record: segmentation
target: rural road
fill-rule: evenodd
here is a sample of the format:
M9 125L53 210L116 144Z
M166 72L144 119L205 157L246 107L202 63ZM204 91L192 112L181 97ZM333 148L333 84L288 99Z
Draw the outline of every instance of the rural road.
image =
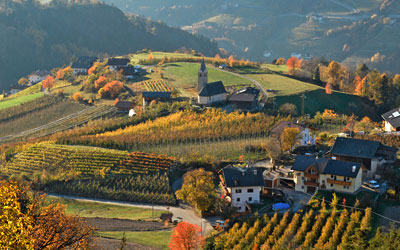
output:
M236 73L232 72L217 68L214 69L227 73L228 73L235 76L243 78L250 81L257 86L257 89L258 87L266 98L267 100L268 96L268 95L261 85L260 83L255 80L243 75Z
M141 208L150 209L169 211L173 214L173 220L183 221L198 225L204 230L205 234L207 234L213 230L213 228L210 221L201 218L196 215L192 209L188 206L181 206L177 207L173 206L155 205L140 203L111 200L81 197L77 196L64 195L49 193L48 196L51 197L56 197L60 198L77 200L81 201L90 202L95 202L103 204L118 205L122 206L137 207Z

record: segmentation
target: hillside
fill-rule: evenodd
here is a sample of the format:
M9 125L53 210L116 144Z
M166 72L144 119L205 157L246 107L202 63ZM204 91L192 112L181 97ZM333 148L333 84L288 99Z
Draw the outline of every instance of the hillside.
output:
M306 0L260 1L251 0L241 1L207 0L203 1L187 0L184 4L176 0L163 1L159 0L140 1L136 0L106 0L107 3L112 3L126 11L150 17L155 20L161 20L167 24L180 27L194 34L201 34L218 42L218 46L236 54L239 58L243 57L255 60L271 61L275 58L282 57L289 57L293 52L323 57L339 61L345 61L349 64L362 61L384 70L400 71L397 61L398 56L392 54L397 53L400 40L399 12L400 2L392 0L373 0L361 1L357 0L319 1ZM378 52L386 58L381 62L371 62L371 57ZM333 35L331 30L340 29L342 33ZM377 18L371 19L372 14L377 14Z
M1 0L0 5L0 51L2 51L0 74L0 90L7 89L21 77L28 74L37 69L50 69L56 66L61 66L69 63L72 58L79 56L94 55L99 56L131 53L146 48L157 50L174 51L183 47L193 49L208 55L214 55L218 52L216 45L205 38L195 36L176 28L171 28L164 24L140 17L131 15L127 16L120 10L114 7L99 3L93 4L68 4L59 1L44 5L29 1L15 2Z

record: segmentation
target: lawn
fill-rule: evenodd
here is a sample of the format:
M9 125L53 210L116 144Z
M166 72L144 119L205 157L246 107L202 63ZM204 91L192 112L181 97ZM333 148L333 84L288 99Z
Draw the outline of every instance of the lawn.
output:
M41 93L36 93L34 94L30 94L28 95L15 98L8 99L0 102L0 109L3 109L11 107L22 104L23 103L31 101L41 97L45 94Z
M355 205L357 198L363 204L363 200L367 199L372 201L378 194L379 193L368 191L364 191L362 190L355 194L336 193L336 194L339 199L339 204L342 204L344 198L346 201L346 205L351 206ZM325 190L319 190L316 195L315 197L316 197L320 199L325 198L326 201L332 201L333 195L334 192Z
M271 89L277 92L275 93L268 93L269 96L277 96L290 95L318 89L322 89L322 87L315 85L307 83L280 75L276 74L248 74L244 75L255 80L259 82L265 90Z
M180 63L173 63L167 64L163 66L163 72L165 77L172 86L179 88L184 96L197 96L197 88L196 90L198 75L198 71L200 67L200 64L194 63L178 62ZM208 81L211 82L222 80L225 86L239 85L250 84L252 83L246 79L233 75L229 73L212 68L210 65L207 65L208 75Z
M196 57L196 56L189 54L178 53L166 52L152 52L148 53L141 53L133 54L129 55L130 59L131 59L131 63L138 64L140 60L143 60L148 59L149 54L151 53L155 59L161 59L164 57L186 58Z
M166 213L166 211L146 209L142 208L126 206L103 204L103 203L80 201L71 199L67 199L51 197L47 197L46 200L47 204L54 203L58 203L63 204L68 206L66 210L67 214L72 214L77 215L81 217L89 217L112 218L120 219L141 220L150 220L154 218L158 219L162 213Z
M126 232L125 235L128 242L132 242L147 246L158 247L164 249L168 249L169 240L172 233L172 231L148 231L144 232ZM123 236L123 232L98 232L96 233L100 236L118 239L122 239Z
M375 120L380 118L371 116L376 113L374 107L367 104L365 100L358 96L344 93L340 92L334 92L330 95L326 94L324 88L318 88L316 89L305 93L305 114L310 114L312 117L317 111L322 112L326 109L330 109L335 111L336 113L349 115L354 114L359 117L369 116L370 118ZM284 96L277 96L275 99L276 108L279 109L280 106L285 103L291 103L296 105L299 115L301 111L302 98L300 93L297 94Z
M261 65L261 68L269 70L274 72L283 73L287 73L288 71L288 69L286 65L282 65L268 64L265 64Z

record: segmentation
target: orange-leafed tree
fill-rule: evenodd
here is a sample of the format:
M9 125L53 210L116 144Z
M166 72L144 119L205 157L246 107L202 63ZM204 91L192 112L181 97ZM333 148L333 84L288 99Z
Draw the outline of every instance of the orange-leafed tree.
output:
M234 56L229 56L228 61L229 67L233 67L234 61L235 61L233 57Z
M79 102L83 101L83 97L81 93L79 92L77 92L73 94L72 99L75 101Z
M73 72L72 68L70 67L65 67L67 68L60 69L57 71L56 76L57 79L64 79L69 77L72 76Z
M152 53L151 52L148 56L148 59L149 61L154 60L154 57Z
M354 79L355 90L355 94L361 96L365 95L364 94L364 85L366 81L366 78L362 79L360 76L356 76Z
M100 64L100 62L97 62L93 63L93 64L88 70L88 75L90 75L94 73L95 73L95 72L97 68Z
M171 236L169 247L172 250L187 250L200 249L204 244L205 243L204 238L202 235L202 229L198 226L190 223L184 222L180 222L174 230L174 231Z
M95 79L94 86L95 84L95 89L97 90L105 86L107 82L107 78L104 76L100 76L96 81Z
M123 88L123 83L115 80L106 84L105 86L98 91L99 94L102 98L107 97L115 98L122 92Z
M331 84L328 82L325 87L325 90L326 94L330 95L331 94L332 94Z
M88 241L92 234L93 228L82 219L74 216L69 216L65 214L65 207L59 204L53 204L48 206L40 208L38 216L35 216L34 227L31 236L34 239L35 249L89 249L89 241Z
M289 74L294 75L295 72L300 68L301 64L301 60L300 60L296 57L292 57L288 59L286 63L287 66L289 71Z
M44 88L49 89L54 86L54 77L50 76L48 76L44 81L43 79L42 86Z
M221 58L219 54L217 53L215 56L216 61L217 60L220 60Z

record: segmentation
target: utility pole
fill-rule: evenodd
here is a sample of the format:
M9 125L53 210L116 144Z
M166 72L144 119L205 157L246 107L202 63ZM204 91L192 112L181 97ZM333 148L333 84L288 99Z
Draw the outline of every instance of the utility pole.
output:
M301 96L302 100L301 111L302 116L304 116L305 101L305 96L304 92Z

